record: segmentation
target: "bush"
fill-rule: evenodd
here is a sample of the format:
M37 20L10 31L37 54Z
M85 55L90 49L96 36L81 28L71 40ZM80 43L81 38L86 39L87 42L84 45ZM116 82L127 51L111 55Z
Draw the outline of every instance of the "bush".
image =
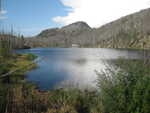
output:
M93 91L93 92L88 91L84 90L86 91L81 91L77 89L71 89L65 90L61 89L56 91L51 91L49 94L49 100L48 98L49 104L48 103L49 107L49 110L52 110L63 113L69 112L70 113L98 113L96 112L91 112L94 111L98 111L97 108L96 104L97 104L95 100L95 96L96 98L97 96L96 92ZM61 112L62 109L67 112Z
M31 60L31 61L37 58L37 56L33 54L26 54L27 58L27 60Z
M98 81L98 85L100 89L100 95L102 103L104 109L103 110L104 113L150 113L150 68L149 64L145 64L140 61L130 61L120 60L116 62L117 68L117 70L113 68L110 68L106 70L106 71L102 73L98 73L99 77ZM119 70L118 68L119 66Z

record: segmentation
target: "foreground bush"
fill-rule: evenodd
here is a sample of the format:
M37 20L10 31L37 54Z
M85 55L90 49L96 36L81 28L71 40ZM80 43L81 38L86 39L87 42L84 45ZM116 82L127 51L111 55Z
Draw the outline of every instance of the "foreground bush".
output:
M142 63L142 61L132 61L119 60L116 64L117 68L108 68L105 72L101 73L98 73L99 77L98 81L98 85L100 90L100 95L103 107L103 113L150 113L150 65Z

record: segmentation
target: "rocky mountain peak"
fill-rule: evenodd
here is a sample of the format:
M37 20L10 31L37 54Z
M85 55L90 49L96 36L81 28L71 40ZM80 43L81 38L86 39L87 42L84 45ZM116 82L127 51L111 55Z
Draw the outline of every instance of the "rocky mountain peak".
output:
M64 27L63 26L61 30L66 31L71 31L82 30L80 31L86 30L90 30L91 28L88 24L82 21L79 21L68 25Z

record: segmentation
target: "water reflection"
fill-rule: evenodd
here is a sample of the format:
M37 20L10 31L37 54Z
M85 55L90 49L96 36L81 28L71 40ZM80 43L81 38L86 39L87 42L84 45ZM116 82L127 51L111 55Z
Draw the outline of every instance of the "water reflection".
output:
M80 66L82 65L86 65L87 61L87 59L83 58L79 59L76 59L71 61L72 63Z
M108 60L116 59L120 57L123 57L127 59L140 59L144 56L143 55L141 51L118 50L112 49L80 49L72 48L68 49L52 48L48 48L42 49L44 48L37 48L39 49L20 50L17 52L26 53L32 53L45 58L40 62L38 64L38 68L28 73L27 74L27 80L37 84L39 88L39 89L44 90L52 89L56 87L73 87L75 86L81 88L87 88L96 87L96 82L97 76L95 72L95 70L99 70L98 71L106 69L107 61ZM109 65L110 61L108 64Z
M68 73L69 76L65 79L67 80L61 82L59 86L62 87L71 87L86 88L95 88L96 86L96 82L97 76L95 72L95 70L100 70L98 69L104 70L105 68L105 66L103 62L99 60L90 60L86 62L86 65L74 65L74 63L69 63L66 65L64 66L66 66L65 69Z

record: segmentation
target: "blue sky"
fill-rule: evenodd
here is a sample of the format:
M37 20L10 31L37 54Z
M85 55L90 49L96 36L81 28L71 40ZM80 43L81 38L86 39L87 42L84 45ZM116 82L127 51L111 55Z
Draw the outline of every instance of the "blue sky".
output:
M8 18L2 20L5 29L10 29L10 25L11 27L12 25L15 30L15 32L21 33L27 36L28 35L34 35L38 33L42 30L48 28L56 27L60 27L61 25L62 24L58 24L52 21L52 18L59 15L64 16L67 14L67 13L64 6L63 5L59 0L3 0L3 9L7 11L8 12L4 15Z
M70 24L77 21L84 21L92 27L100 27L100 26L115 20L121 17L150 7L150 0L2 0L3 2L3 12L1 12L1 14L3 13L5 18L2 19L2 16L0 16L0 23L1 21L0 28L3 24L5 30L6 29L11 29L12 25L16 33L20 33L26 36L33 36L39 33L43 30L48 28L59 27Z

